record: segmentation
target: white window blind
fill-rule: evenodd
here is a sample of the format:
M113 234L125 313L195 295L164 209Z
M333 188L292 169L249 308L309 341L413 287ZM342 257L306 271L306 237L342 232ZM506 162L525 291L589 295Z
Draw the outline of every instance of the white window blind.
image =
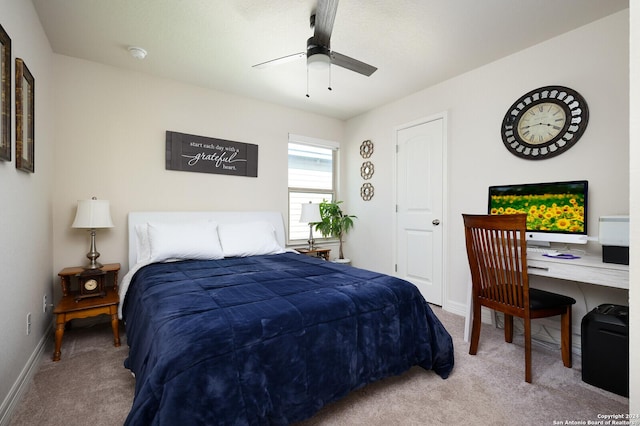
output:
M309 225L305 223L300 223L301 205L308 202L319 203L325 200L333 200L335 196L335 177L337 144L329 141L320 141L315 139L298 136L290 135L288 149L288 183L289 205L289 243L307 242L309 234ZM314 238L322 238L322 236L314 230Z

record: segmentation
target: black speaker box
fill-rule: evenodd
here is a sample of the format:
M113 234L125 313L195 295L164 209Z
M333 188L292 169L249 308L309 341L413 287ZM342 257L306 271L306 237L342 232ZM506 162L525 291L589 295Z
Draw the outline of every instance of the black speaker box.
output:
M629 310L628 306L609 304L602 304L585 315L582 320L581 325L582 369L582 381L608 391L627 397L629 393L629 349L628 316Z
M615 246L602 246L603 260L604 263L612 263L625 265L629 265L629 247Z

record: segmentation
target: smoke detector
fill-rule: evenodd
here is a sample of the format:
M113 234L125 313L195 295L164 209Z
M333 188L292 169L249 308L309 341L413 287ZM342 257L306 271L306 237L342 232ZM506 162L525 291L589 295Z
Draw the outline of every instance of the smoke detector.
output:
M136 47L132 46L127 48L132 57L141 60L145 59L147 55L147 51L140 47Z

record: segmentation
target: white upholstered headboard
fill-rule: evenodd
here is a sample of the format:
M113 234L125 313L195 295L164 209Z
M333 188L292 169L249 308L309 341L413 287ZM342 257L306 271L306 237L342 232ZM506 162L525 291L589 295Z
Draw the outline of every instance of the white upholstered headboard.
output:
M266 221L272 224L275 228L277 240L284 249L286 240L283 219L280 212L258 211L228 212L204 212L200 211L192 212L163 212L130 212L128 216L128 252L129 270L136 264L137 253L135 225L144 224L148 222L165 223L177 223L190 222L202 220L212 220L220 224L234 224L246 222L262 221Z

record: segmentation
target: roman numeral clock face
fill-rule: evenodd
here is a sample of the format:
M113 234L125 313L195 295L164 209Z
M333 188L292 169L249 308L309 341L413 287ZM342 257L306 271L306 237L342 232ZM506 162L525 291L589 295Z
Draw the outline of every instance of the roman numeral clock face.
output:
M529 92L516 101L508 110L503 120L501 131L503 141L507 149L515 155L527 159L541 159L550 158L563 152L575 144L585 131L588 121L588 108L586 102L582 96L574 90L561 86L547 86Z

